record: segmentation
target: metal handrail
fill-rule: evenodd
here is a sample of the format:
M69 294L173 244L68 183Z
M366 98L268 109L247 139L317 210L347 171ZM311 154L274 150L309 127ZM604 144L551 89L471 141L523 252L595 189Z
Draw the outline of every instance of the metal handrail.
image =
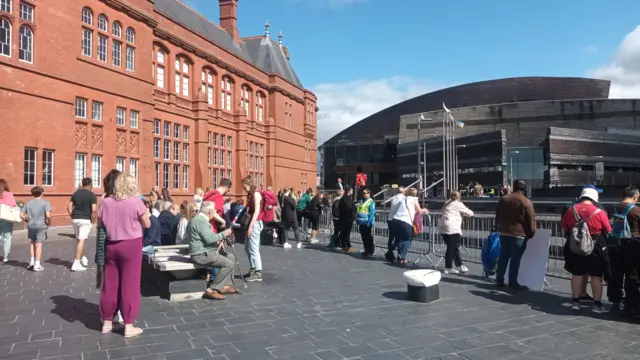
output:
M414 182L407 186L406 186L407 188L411 187L416 184L422 181L422 177L419 177L418 180L414 181ZM382 205L386 204L392 200L391 198L389 199L388 199L381 203L384 204Z

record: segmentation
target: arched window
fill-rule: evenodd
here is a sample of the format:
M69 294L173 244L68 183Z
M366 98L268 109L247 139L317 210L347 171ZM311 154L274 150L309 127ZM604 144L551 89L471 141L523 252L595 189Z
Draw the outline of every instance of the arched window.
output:
M22 25L19 30L20 41L19 42L19 59L26 62L33 63L33 34L32 30L28 27L24 25Z
M175 61L175 90L176 94L182 94L182 96L189 97L189 63L185 58L181 57L177 57ZM180 91L182 87L182 92Z
M264 108L264 96L261 92L257 92L256 94L255 109L255 116L257 121L259 122L263 122Z
M156 86L159 88L165 88L165 66L164 68L165 60L165 53L163 49L158 49L156 52L156 56L155 60L156 66L155 76L156 78Z
M5 18L0 18L0 55L11 57L11 25L8 20L4 19Z
M232 107L233 85L229 77L224 76L221 81L221 103L220 105L221 109L231 112Z
M113 23L112 32L113 35L118 38L121 38L121 27L120 23L116 21L116 22Z
M87 9L86 7L82 9L82 22L87 25L92 25L93 16L92 12L88 7Z
M250 113L250 107L251 91L248 86L242 86L241 89L241 107L245 110L245 114L249 120L251 118Z
M214 94L215 75L211 69L205 68L202 71L202 92L207 95L207 100L209 105L213 106Z
M129 26L126 30L126 41L132 44L136 43L135 42L135 31L130 27Z
M12 0L0 0L0 11L11 13L12 9Z
M100 14L98 18L98 29L105 32L108 32L108 21L107 17L103 14Z

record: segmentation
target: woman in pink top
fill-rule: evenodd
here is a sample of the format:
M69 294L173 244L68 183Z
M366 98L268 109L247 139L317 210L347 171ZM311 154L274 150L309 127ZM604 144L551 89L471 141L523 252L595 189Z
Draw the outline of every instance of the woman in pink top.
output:
M115 195L104 199L98 211L99 222L106 230L107 238L105 256L104 282L100 299L100 306L103 323L102 333L108 333L112 331L113 325L112 321L119 307L123 318L125 326L125 337L133 337L142 333L142 329L133 326L140 309L140 287L143 240L143 229L150 226L150 214L142 201L137 195L138 191L135 178L129 174L122 173L115 180Z
M0 239L3 243L3 263L7 263L9 259L12 241L13 223L4 220L0 220ZM17 207L16 202L13 195L9 190L9 186L6 180L0 178L0 204L6 205L10 207Z

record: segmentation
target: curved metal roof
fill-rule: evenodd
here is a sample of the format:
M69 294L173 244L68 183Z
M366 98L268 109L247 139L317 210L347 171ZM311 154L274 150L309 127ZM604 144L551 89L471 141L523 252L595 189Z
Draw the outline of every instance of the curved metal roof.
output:
M450 108L454 108L516 102L563 100L596 99L609 98L610 81L597 79L564 77L517 77L476 82L452 87L421 95L394 105L378 112L352 125L329 139L326 143L342 140L378 139L390 135L397 135L401 115L441 110L443 101Z

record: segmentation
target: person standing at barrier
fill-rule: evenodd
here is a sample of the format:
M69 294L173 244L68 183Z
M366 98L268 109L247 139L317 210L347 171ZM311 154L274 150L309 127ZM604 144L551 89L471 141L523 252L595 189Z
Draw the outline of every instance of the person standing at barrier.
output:
M428 210L420 207L418 199L418 189L411 187L405 191L405 194L398 194L392 201L390 213L391 218L389 231L393 231L395 241L398 251L397 260L399 264L406 264L406 256L414 237L413 229L413 225L416 214L428 215ZM389 262L394 262L393 253L393 247L384 255Z
M394 209L397 209L397 205L404 199L405 188L403 186L399 186L395 195L389 200L391 208L389 213L387 216L388 234L388 250L385 256L389 262L394 262L396 259L393 253L396 249L397 245L395 241L395 235L393 219L395 213Z
M375 202L371 197L370 190L364 189L362 192L362 198L358 203L356 209L356 222L359 227L359 231L362 238L364 249L361 256L368 257L372 257L375 251L374 240L372 233L375 216Z
M355 211L354 202L352 196L353 192L351 186L346 186L343 197L340 199L338 207L339 209L338 219L340 230L340 244L345 254L349 254L356 251L351 245L350 238L353 225Z
M311 226L311 235L310 244L318 244L317 233L319 229L319 224L320 218L323 208L323 200L326 194L319 192L315 194L308 204L306 210L307 218Z
M471 217L475 214L460 201L460 193L457 191L453 191L450 199L444 205L442 211L442 215L438 224L440 232L446 245L445 262L445 268L444 272L447 274L452 273L467 272L468 268L463 265L459 250L462 243L462 216ZM457 269L452 268L454 261Z
M342 251L339 237L340 232L339 215L339 206L340 200L345 192L342 189L337 191L337 196L333 201L331 206L331 210L332 220L334 231L330 243L330 247L333 247L337 251Z
M298 223L301 229L306 229L304 221L307 217L307 208L313 196L313 192L312 188L308 188L304 195L300 196L297 202L297 206L296 210Z
M629 244L638 240L631 240L640 238L640 208L635 205L640 197L640 192L636 186L629 186L623 190L622 201L614 206L612 217L612 239L607 246L611 267L611 273L607 280L607 297L613 305L612 311L623 310L623 286L626 294L625 305L630 314L636 313L638 305L638 291L637 274L630 275L634 272L635 264L640 257Z
M611 231L611 225L605 211L599 209L596 205L600 199L598 193L595 189L584 188L581 193L578 203L565 213L561 221L561 226L565 233L567 240L563 249L565 261L564 269L571 273L572 307L575 311L580 309L580 299L588 277L590 276L592 292L594 300L593 313L606 313L601 302L603 290L603 283L602 278L609 268L608 252L606 250L606 239ZM584 252L583 245L589 240L593 240L593 247L590 252ZM572 244L574 235L580 239L579 252ZM585 224L589 234L581 233L581 224Z
M495 222L498 227L500 235L500 252L496 274L497 286L501 288L505 286L504 278L508 265L509 267L509 288L515 290L528 290L528 287L518 284L518 277L521 258L526 249L528 239L530 239L535 235L536 223L535 211L531 201L525 196L526 186L525 181L517 180L513 184L513 192L501 198L497 205Z
M292 248L288 238L288 231L293 230L295 241L296 239L296 246L298 249L302 248L302 241L296 214L296 202L291 196L291 189L284 188L282 195L282 209L281 222L283 229L283 238L280 240L283 241L283 248L288 249Z

